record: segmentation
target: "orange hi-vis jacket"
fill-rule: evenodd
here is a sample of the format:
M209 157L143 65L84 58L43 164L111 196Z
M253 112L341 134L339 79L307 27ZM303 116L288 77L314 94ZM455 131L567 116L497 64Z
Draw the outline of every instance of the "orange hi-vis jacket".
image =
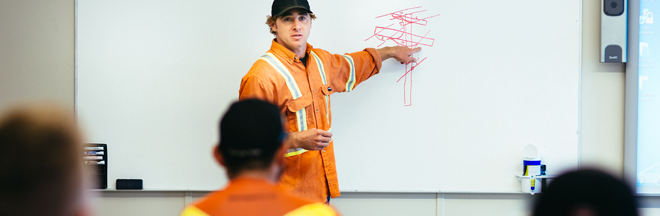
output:
M307 43L307 67L300 61L300 57L285 47L273 40L270 50L254 63L249 72L243 77L239 92L239 99L258 98L272 103L278 106L288 122L288 131L298 132L314 128L331 131L331 105L329 96L335 92L351 92L355 86L378 73L381 67L381 57L377 50L369 47L363 51L343 55L333 54L321 49L316 49ZM289 150L285 157L285 170L281 179L281 183L303 197L318 201L326 201L328 196L335 197L340 195L336 169L333 141L323 150L308 151L302 148Z
M283 216L321 215L330 216L339 215L334 209L323 203L315 202L300 198L288 192L288 190L265 179L249 178L238 178L231 181L229 185L223 190L214 192L187 207L181 212L181 216Z

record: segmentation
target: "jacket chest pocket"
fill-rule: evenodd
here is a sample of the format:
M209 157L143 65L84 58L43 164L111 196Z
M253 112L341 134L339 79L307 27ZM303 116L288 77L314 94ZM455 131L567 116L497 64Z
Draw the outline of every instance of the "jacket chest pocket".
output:
M293 132L300 132L308 129L307 122L307 116L306 107L312 104L312 99L310 94L306 94L301 97L297 98L290 101L286 104L286 112L289 130Z

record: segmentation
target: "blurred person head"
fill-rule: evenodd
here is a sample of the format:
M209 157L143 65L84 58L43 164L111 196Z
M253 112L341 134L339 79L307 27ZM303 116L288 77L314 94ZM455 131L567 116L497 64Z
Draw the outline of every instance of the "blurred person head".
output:
M627 184L620 180L604 172L593 169L586 169L566 173L560 176L551 182L547 189L541 193L533 212L533 216L611 216L638 216L636 201L633 192Z
M0 117L0 215L38 215L43 216L47 215L60 216L83 215L89 214L85 199L85 181L83 169L81 137L72 114L54 105L33 105L14 108Z
M220 141L214 152L217 161L225 167L229 178L232 179L250 173L260 173L267 177L273 181L277 181L283 169L283 158L286 149L283 143L287 135L283 124L282 117L278 108L274 105L267 102L256 99L249 99L233 103L221 120L219 127Z

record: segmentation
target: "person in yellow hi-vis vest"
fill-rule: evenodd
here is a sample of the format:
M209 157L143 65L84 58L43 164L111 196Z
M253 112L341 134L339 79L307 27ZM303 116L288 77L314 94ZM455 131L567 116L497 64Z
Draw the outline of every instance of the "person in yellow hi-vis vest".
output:
M288 151L285 156L286 168L281 180L281 184L298 194L317 201L329 202L330 198L334 198L340 195L336 170L331 128L332 116L330 109L331 105L329 96L335 92L350 92L359 84L380 71L382 61L392 57L404 64L416 60L411 56L422 48L412 49L404 46L386 47L378 49L368 48L362 51L343 55L333 54L321 49L315 48L307 43L315 16L310 9L308 0L275 0L272 5L271 13L266 22L275 38L269 51L256 61L242 80L239 92L239 99L259 98L277 105L286 119L291 138Z
M311 215L334 216L339 214L331 207L321 202L315 202L300 197L290 192L277 183L282 172L284 161L284 155L287 149L284 143L287 137L287 133L284 129L283 119L277 107L267 102L255 99L243 100L232 104L220 122L220 142L213 151L216 161L225 167L229 182L224 189L211 193L182 210L181 216L286 216Z

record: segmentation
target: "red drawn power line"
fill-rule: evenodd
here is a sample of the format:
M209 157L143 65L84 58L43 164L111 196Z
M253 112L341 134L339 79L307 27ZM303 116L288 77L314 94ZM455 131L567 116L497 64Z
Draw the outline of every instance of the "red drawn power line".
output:
M413 26L416 25L425 27L428 24L428 19L441 15L439 14L430 16L423 18L418 18L417 14L425 12L427 10L420 10L421 6L401 10L376 17L377 18L387 18L395 22L387 26L376 26L373 35L364 40L366 41L372 38L375 38L383 42L377 46L379 47L389 41L393 42L399 46L406 46L411 48L415 48L419 46L425 46L432 47L434 43L435 39L426 36L430 33L430 30L423 35L413 34ZM404 75L399 78L398 82L404 79L404 106L412 106L412 71L427 58L426 57L421 60L416 58L417 61L408 63L407 62Z

